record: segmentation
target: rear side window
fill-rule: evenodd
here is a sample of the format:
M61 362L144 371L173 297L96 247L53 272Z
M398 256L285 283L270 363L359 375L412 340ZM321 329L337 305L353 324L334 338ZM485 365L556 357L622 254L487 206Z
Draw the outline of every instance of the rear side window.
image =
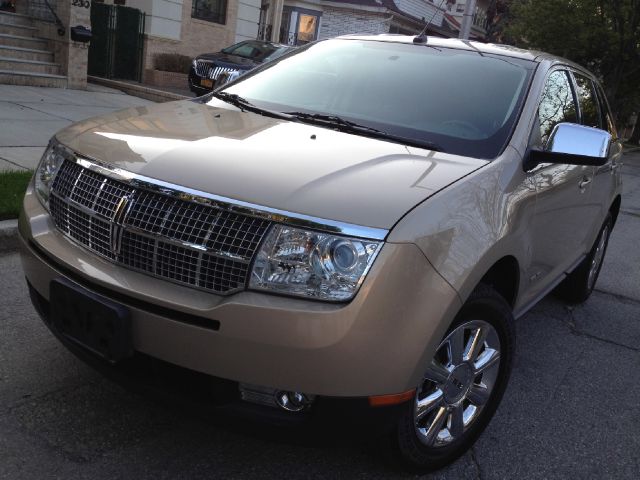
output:
M597 85L598 100L600 107L600 111L602 115L602 121L603 129L608 130L612 137L617 138L617 134L614 120L608 105L605 94L601 86Z
M563 70L558 70L551 73L548 78L544 89L538 111L540 135L542 144L545 144L554 127L558 124L563 122L578 123L577 109L569 77L567 72Z
M576 92L580 106L581 116L581 124L587 126L597 128L602 128L597 96L592 81L586 77L578 74L574 74L576 82Z

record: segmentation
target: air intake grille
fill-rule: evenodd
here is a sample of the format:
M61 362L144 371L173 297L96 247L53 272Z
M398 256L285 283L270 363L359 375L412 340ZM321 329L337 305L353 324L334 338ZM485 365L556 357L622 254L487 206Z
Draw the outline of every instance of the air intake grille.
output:
M239 71L238 69L231 67L227 67L217 66L209 61L205 61L197 60L195 70L198 76L206 78L217 79L220 74L225 73L234 73Z
M250 263L270 223L266 220L236 213L215 206L202 204L149 190L128 185L85 168L66 159L55 178L50 199L50 211L54 222L59 230L90 250L118 264L178 283L222 294L226 294L245 288Z

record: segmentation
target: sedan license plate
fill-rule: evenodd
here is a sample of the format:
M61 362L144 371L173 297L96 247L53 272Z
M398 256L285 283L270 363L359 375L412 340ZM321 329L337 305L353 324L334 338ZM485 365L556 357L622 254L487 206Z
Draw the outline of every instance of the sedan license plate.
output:
M56 331L65 337L113 363L128 357L133 354L130 314L129 310L125 307L87 290L71 282L61 279L50 282L50 311L52 324Z
M202 87L211 88L213 87L213 80L211 79L201 79L200 82L200 84Z

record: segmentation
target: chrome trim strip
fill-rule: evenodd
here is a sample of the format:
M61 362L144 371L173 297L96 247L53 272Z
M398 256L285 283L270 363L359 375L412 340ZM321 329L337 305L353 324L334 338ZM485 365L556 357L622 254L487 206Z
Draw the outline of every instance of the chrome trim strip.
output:
M140 188L145 189L184 200L208 205L241 214L274 222L337 234L365 239L382 241L387 237L389 230L378 228L362 226L295 213L258 205L213 194L166 182L130 172L74 153L69 151L68 159L73 162L92 171L130 185L134 188Z

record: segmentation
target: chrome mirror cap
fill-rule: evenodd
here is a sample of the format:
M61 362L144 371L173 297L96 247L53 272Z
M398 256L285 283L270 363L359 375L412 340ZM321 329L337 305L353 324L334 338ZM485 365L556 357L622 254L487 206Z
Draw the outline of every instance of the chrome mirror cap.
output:
M607 158L611 139L611 135L607 132L603 130L571 123L559 123L554 128L547 143L546 151L553 153L576 155L600 158Z

